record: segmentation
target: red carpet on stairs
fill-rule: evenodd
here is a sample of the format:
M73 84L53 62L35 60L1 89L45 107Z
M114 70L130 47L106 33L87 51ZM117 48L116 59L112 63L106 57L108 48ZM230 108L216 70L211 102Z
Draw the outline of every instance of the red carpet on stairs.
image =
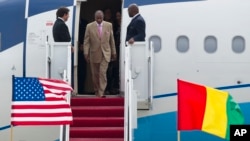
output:
M73 116L73 123L70 127L70 141L124 141L124 97L108 97L104 98L80 96L76 96L71 98L71 105Z

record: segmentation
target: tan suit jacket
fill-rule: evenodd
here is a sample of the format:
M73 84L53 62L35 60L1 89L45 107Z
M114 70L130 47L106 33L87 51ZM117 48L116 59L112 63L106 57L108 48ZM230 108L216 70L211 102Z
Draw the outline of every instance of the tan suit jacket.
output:
M102 24L102 34L100 38L99 36L97 24L94 20L94 22L90 23L87 25L84 39L84 55L88 55L91 63L100 63L104 55L105 60L109 63L111 59L111 55L116 55L115 42L114 42L112 25L111 23L103 21Z

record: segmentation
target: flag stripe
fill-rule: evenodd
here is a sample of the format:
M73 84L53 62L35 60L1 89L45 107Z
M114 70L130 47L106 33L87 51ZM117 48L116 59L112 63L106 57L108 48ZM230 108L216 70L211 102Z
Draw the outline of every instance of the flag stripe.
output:
M63 91L72 90L72 88L67 85L69 84L59 84L51 83L47 81L46 82L44 81L40 81L43 85L43 87L45 87L49 89L62 90Z
M68 92L63 90L50 89L46 87L43 87L43 88L45 92L45 93L49 93L60 94L65 94Z
M71 112L71 109L67 108L63 108L59 109L14 109L13 108L12 113L62 113Z
M65 101L45 101L47 102L41 101L22 101L18 102L12 102L12 105L18 106L16 105L27 105L28 102L28 105L61 105L65 104Z
M59 91L65 92L70 90L72 89L63 87L65 85L59 86L53 86L49 85L46 83L47 84L43 84L43 86L45 90L57 91L61 92Z
M72 117L71 116L67 117L65 116L63 117L50 117L46 118L40 117L29 117L31 118L23 117L15 117L11 119L18 122L19 121L29 122L27 121L42 121L46 122L51 121L71 121L72 119Z
M62 93L63 95L67 94L67 92L60 90L49 89L45 87L43 87L43 88L46 94L47 93L52 93L61 95Z
M15 125L23 126L38 125L63 125L71 123L69 122L71 121L44 121L46 122L40 121L32 121L28 122L22 121L12 121L12 123L10 124Z
M201 130L205 111L206 103L206 88L202 86L198 85L195 85L191 83L185 82L181 80L178 80L178 129L187 130L195 129L197 130ZM193 119L195 119L197 120L193 122L189 122L194 120Z
M65 98L65 96L60 94L47 93L46 96L46 98L57 98L61 100L61 98Z
M14 113L13 112L12 117L59 117L68 116L72 116L72 113L70 112L65 112L63 113Z
M30 106L24 105L13 105L12 108L14 109L18 109L16 110L21 109L49 109L47 110L54 109L68 109L69 107L69 105L65 104L61 105L28 105Z
M227 114L226 107L227 103L228 93L223 91L218 90L208 87L206 87L207 91L207 97L205 114L203 122L202 130L206 132L211 134L215 134L220 137L225 138L226 134L227 126ZM218 127L216 128L213 127Z
M41 84L43 84L43 86L50 88L56 89L67 90L72 90L72 87L67 83L61 80L45 79L47 80L39 78Z
M229 95L227 101L227 116L228 122L227 124L226 139L230 139L230 125L244 124L244 117L239 106L233 99L231 95Z

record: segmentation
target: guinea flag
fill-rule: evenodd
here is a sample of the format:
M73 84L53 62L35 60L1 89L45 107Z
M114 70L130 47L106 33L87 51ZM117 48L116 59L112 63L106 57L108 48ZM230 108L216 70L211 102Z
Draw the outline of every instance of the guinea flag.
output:
M230 125L244 124L244 118L239 106L236 102L234 102L232 98L228 92L223 91L209 87L196 84L177 79L178 81L178 130L200 130L220 137L229 140L230 136Z

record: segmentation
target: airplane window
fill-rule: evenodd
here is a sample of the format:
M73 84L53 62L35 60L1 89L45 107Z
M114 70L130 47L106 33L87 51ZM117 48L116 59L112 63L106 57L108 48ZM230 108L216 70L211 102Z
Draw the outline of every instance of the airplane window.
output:
M207 53L214 53L217 49L217 39L213 36L207 36L205 39L204 44L204 48Z
M232 41L232 50L236 53L242 53L245 49L245 41L243 37L241 36L235 36Z
M176 46L178 51L182 53L187 52L189 49L189 40L187 36L179 36L177 39L177 45Z
M159 52L161 49L161 38L159 36L153 35L155 36L151 36L149 39L149 45L151 41L153 42L154 50L154 52Z

